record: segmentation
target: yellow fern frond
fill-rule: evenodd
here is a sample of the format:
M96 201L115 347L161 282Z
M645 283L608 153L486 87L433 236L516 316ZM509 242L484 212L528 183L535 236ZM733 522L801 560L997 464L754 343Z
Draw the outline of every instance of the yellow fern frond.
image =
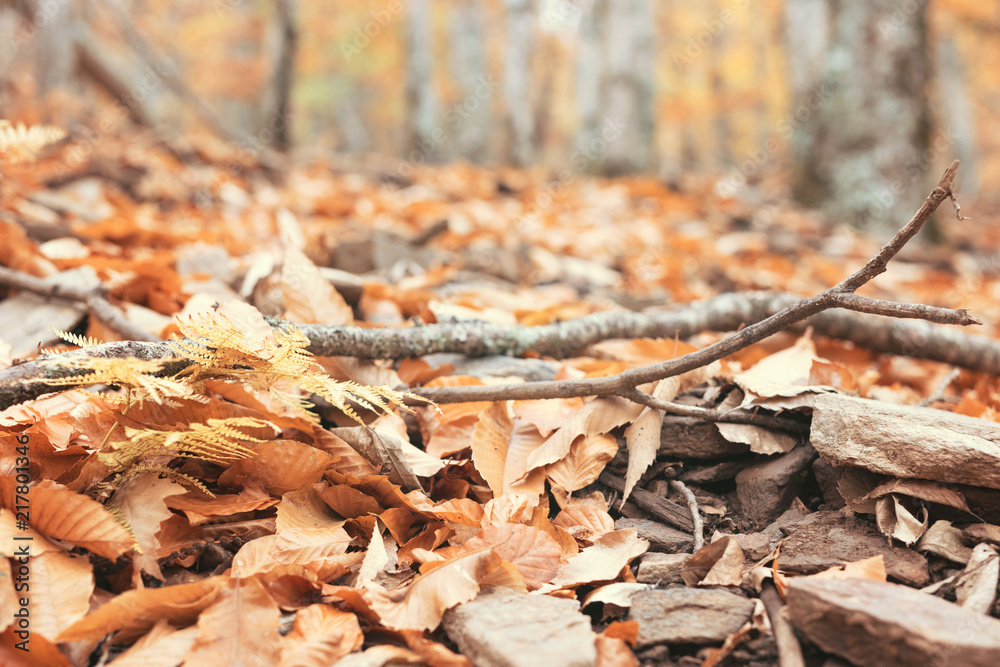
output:
M18 160L32 158L45 146L60 141L67 135L62 129L49 126L25 126L24 124L12 125L9 121L0 119L0 154L12 160Z
M247 417L220 419L208 419L206 424L192 423L186 431L169 431L126 427L125 432L129 440L114 445L115 452L99 454L99 459L114 470L124 470L136 464L157 456L188 456L202 459L223 465L252 455L254 451L243 442L255 443L264 441L247 433L246 429L255 429L267 427L269 422Z
M125 387L130 390L130 398L141 403L147 399L162 404L169 396L180 397L192 397L193 391L189 384L183 381L155 376L169 360L146 360L132 358L65 357L57 354L53 359L43 361L47 371L44 377L31 379L30 383L40 383L52 386L72 386L105 384Z
M61 339L73 345L80 347L88 347L101 344L102 342L95 338L80 335L58 329L54 327L49 328Z

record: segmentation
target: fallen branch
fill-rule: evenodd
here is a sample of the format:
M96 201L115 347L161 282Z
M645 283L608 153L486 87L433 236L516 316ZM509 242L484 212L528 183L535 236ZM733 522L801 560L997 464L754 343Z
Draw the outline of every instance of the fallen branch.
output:
M692 491L682 482L678 480L671 480L668 485L683 497L691 514L693 525L693 536L694 540L692 550L692 554L697 553L704 545L704 524L698 506L697 500Z
M86 290L58 284L0 266L0 285L5 285L49 298L56 298L84 303L92 316L124 337L140 341L158 341L159 339L129 321L120 310L108 301L101 288Z
M912 238L943 201L952 195L951 187L958 164L956 160L909 223L858 272L819 295L797 301L790 295L767 293L729 294L676 311L651 315L623 312L601 313L544 327L501 327L477 322L396 329L300 325L311 342L309 351L318 356L351 356L361 358L410 358L438 352L458 352L473 356L500 354L520 355L530 351L553 357L565 357L593 342L613 338L656 336L687 337L706 330L734 330L748 322L756 322L697 352L662 363L636 368L610 377L502 385L420 388L413 391L437 403L558 398L582 396L619 395L666 412L706 420L759 423L760 416L740 411L725 413L661 401L638 390L637 386L702 367L794 325L811 325L818 334L845 339L868 349L930 359L984 372L1000 374L1000 342L981 336L967 336L928 323L969 325L982 323L964 309L954 310L871 299L854 294L855 290L884 271L889 260ZM37 359L0 372L0 410L54 390L42 383L24 384L27 379L58 376L59 371ZM167 344L127 342L100 345L67 354L88 356L154 359L175 356ZM179 360L163 372L178 373L188 363ZM886 321L878 316L921 319L927 321Z

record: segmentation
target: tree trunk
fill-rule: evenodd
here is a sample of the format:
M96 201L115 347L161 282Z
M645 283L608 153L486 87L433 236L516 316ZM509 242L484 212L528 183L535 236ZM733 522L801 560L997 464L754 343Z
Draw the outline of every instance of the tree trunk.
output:
M269 131L273 133L273 146L280 151L285 151L291 146L290 133L291 108L290 102L294 73L294 65L297 48L298 32L296 17L296 0L277 0L276 5L277 14L276 21L278 33L276 63L272 80L270 96L272 103L264 115L262 132Z
M503 88L506 100L507 112L506 123L509 135L508 161L521 167L534 163L536 134L532 101L531 64L535 41L535 27L534 4L532 0L503 0L506 11L506 49L503 72Z
M589 88L584 95L588 103L583 121L578 164L586 164L605 174L612 175L648 170L654 167L655 153L654 95L655 29L653 12L649 0L597 0L582 24L581 63L586 62L590 72L579 71L581 83ZM592 84L582 80L598 68L600 72L596 94ZM585 51L589 49L597 49L598 57Z
M907 221L922 202L928 189L927 176L932 156L928 151L930 116L926 95L929 76L925 3L907 4L905 12L896 0L871 0L862 3L843 0L827 0L830 22L830 40L824 56L821 84L798 97L784 129L796 145L794 152L794 192L801 204L820 206L835 220L866 228L894 229ZM808 53L789 52L789 60L792 64L808 57ZM796 29L789 25L789 35Z
M489 133L490 113L497 84L486 74L484 15L483 0L458 0L451 18L451 63L452 75L462 98L445 114L445 122L453 137L455 156L476 163L485 162Z
M444 138L442 129L437 126L437 100L434 88L433 69L431 5L430 0L409 0L408 4L406 82L409 128L409 139L406 158L412 165L440 160L439 149Z
M949 36L941 38L936 50L936 60L938 95L940 101L942 129L934 134L931 147L944 146L953 143L952 155L962 161L960 194L974 198L979 192L979 155L974 111L971 104L965 67L954 39Z

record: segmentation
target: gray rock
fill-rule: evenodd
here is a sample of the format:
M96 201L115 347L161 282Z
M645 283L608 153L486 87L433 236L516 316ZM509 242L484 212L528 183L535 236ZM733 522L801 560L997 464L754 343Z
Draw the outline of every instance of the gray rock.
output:
M639 538L648 540L650 544L650 551L669 553L689 552L693 546L693 536L660 523L651 520L623 518L615 521L615 529L620 530L628 528L636 528Z
M630 618L638 622L639 626L637 645L639 649L658 644L705 644L720 643L750 619L754 606L752 601L739 595L722 590L679 587L664 589L640 591L631 597Z
M596 663L595 638L589 618L581 612L577 601L537 595L530 595L503 588L499 588L482 594L475 599L449 610L444 616L443 625L448 635L476 667L533 667L540 665L590 666Z
M859 667L909 667L913 665L950 665L966 667L992 667L1000 663L1000 621L904 586L864 579L834 580L791 579L787 599L788 618L805 637L826 651L843 657Z
M681 571L690 555L685 553L669 553L649 552L642 557L636 577L637 581L641 583L663 584L676 583L682 583Z
M761 528L771 523L787 509L796 496L802 492L808 479L809 467L816 454L812 447L807 445L794 449L786 454L768 458L745 469L736 475L737 491L744 515Z
M878 530L872 522L857 516L847 516L841 511L820 511L807 516L799 527L783 543L779 563L782 570L802 574L813 574L848 562L852 562L882 554L888 577L912 586L925 586L929 580L928 564L925 558L911 549L890 542Z

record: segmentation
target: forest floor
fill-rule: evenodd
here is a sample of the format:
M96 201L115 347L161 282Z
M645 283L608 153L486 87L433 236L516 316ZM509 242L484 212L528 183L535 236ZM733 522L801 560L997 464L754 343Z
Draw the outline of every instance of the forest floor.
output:
M857 664L926 664L943 657L969 665L1000 662L997 585L1000 537L1000 390L995 357L942 363L956 349L1000 340L1000 225L962 200L962 221L946 199L936 217L946 242L913 241L859 295L971 312L985 323L969 330L930 324L922 344L865 344L900 321L865 316L778 333L735 354L645 389L685 411L665 414L618 397L553 396L537 400L446 400L437 409L399 393L605 378L704 349L746 323L721 311L818 295L862 267L896 231L845 229L789 204L776 177L722 199L706 177L668 185L650 176L607 180L545 171L320 160L271 173L225 143L139 135L62 142L33 161L4 164L0 193L0 306L0 541L9 560L0 563L0 662L13 665L172 664L483 664L778 664L821 664L834 654ZM507 333L500 348L534 328L557 324L570 342L597 313L691 318L710 326L596 340L562 350L485 356L470 347L490 324ZM314 326L412 328L431 324L444 342L413 354L386 342L379 360L341 340L337 355L323 354ZM167 353L150 341L188 335L182 370L159 365ZM691 414L712 409L749 416L740 423L713 423ZM64 359L39 348L72 349L51 328L89 349ZM307 343L279 321L301 323L316 360L297 347ZM146 340L129 348L92 347L90 343ZM124 317L97 316L109 301ZM14 586L30 579L30 603Z

